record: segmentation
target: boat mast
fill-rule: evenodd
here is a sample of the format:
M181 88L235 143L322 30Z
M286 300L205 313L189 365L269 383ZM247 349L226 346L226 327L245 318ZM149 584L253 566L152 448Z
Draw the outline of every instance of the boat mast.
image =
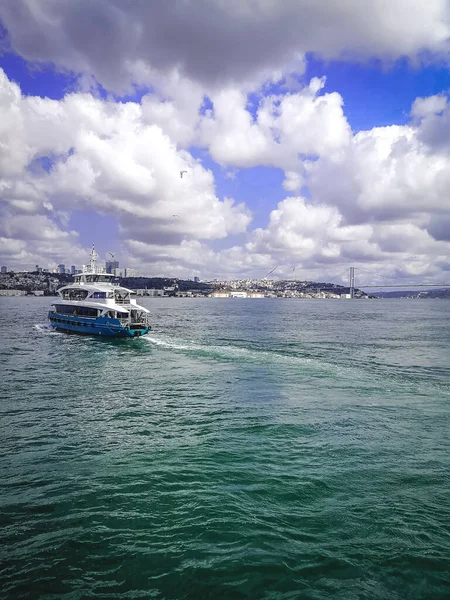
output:
M90 270L92 273L96 273L96 267L98 256L99 255L95 252L95 248L93 243L90 255Z

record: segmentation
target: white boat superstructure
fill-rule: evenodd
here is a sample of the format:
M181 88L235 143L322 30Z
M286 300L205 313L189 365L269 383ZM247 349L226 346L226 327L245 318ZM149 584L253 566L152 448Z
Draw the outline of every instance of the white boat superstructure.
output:
M106 273L105 268L97 266L98 256L93 246L91 252L89 265L83 265L82 272L74 276L74 282L61 288L57 291L59 299L52 304L53 309L49 314L50 323L56 328L74 332L113 336L138 336L143 335L149 331L148 318L149 311L144 307L137 304L133 291L123 287L114 282L114 275Z

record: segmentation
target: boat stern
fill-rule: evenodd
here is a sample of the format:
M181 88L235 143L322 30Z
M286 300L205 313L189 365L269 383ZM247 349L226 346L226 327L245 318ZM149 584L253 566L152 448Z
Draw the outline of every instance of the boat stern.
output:
M127 336L132 337L140 337L146 335L150 330L150 326L148 325L140 325L138 326L131 326L126 329L127 335Z

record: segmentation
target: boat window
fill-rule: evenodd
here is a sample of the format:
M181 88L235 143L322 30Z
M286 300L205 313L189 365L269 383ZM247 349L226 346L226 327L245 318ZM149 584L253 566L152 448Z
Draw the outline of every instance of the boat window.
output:
M112 277L105 274L93 274L91 275L86 275L86 281L89 282L93 283L97 282L106 283L111 283L111 281Z
M106 297L106 292L93 292L91 296L93 298L105 299Z
M75 289L71 288L73 289L68 289L63 291L62 294L63 299L68 300L77 300L75 301L83 300L88 296L88 292L87 290L83 290Z
M84 317L95 318L98 316L98 309L94 308L81 306L61 305L55 305L56 311L61 314L71 315Z

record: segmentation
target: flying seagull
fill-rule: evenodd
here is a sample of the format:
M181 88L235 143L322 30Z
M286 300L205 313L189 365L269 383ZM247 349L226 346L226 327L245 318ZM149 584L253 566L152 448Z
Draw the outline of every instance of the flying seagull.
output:
M184 173L188 173L187 172L186 170L182 170L181 172L180 170L180 177L182 178Z
M178 217L178 215L174 214L173 213L172 217Z

